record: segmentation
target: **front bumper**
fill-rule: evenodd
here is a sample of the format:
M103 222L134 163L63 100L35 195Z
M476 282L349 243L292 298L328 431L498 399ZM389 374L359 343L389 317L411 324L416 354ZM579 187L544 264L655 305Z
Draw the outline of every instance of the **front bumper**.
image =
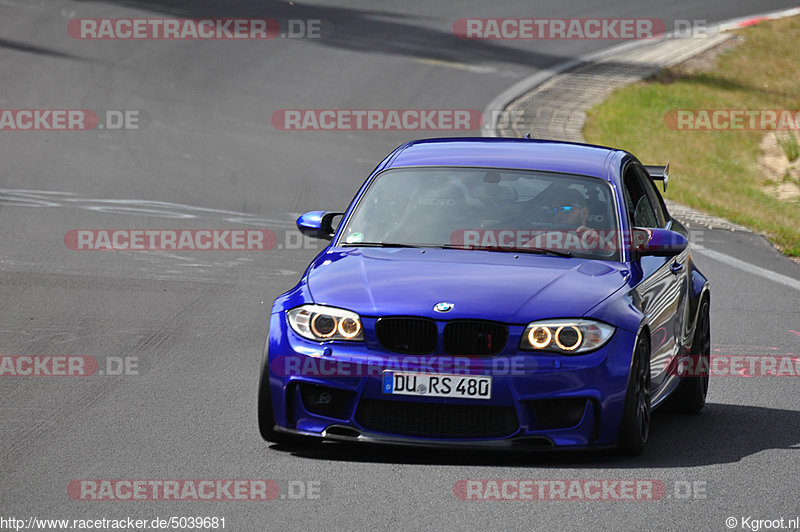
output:
M339 441L440 447L518 449L601 448L615 446L618 436L635 338L635 333L619 329L604 347L589 354L573 356L519 352L512 333L505 351L495 357L469 358L480 363L469 365L469 373L492 376L492 399L470 399L388 395L383 393L381 374L384 369L414 372L452 373L440 369L454 358L440 355L410 356L387 352L374 343L317 343L298 337L289 328L282 312L272 314L263 375L269 382L276 431ZM470 420L470 409L491 421L496 412L513 416L513 420L483 435ZM380 412L394 412L385 416L366 415L367 406L374 410L375 405L392 408ZM459 434L458 418L471 428ZM290 358L296 371L285 371L285 361ZM438 431L437 419L445 422L448 430ZM325 394L327 400L314 402L315 393ZM348 371L318 371L322 367L344 369ZM415 418L434 416L415 425Z
M385 445L439 448L454 448L468 450L492 450L515 451L535 450L539 451L568 449L573 450L583 449L583 446L557 446L548 438L544 436L524 436L495 440L436 440L395 436L358 430L346 425L331 425L320 433L302 431L275 425L275 431L289 435L298 436L350 443L363 443ZM592 445L591 449L613 448L613 445L604 446Z

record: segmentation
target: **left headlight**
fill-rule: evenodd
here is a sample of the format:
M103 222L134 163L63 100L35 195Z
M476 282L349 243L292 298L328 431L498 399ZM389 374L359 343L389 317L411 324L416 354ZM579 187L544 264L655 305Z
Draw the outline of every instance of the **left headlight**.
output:
M288 323L295 332L305 338L316 341L342 340L349 341L364 341L363 330L359 315L354 312L333 307L309 304L292 309L287 312Z
M552 320L531 322L527 326L523 334L520 346L521 350L555 352L570 355L588 352L596 349L606 344L615 330L613 326L598 321L582 319L574 320Z

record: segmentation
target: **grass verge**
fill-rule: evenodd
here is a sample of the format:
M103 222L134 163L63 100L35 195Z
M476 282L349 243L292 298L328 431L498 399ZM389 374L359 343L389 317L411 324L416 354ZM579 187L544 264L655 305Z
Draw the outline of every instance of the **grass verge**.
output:
M672 178L665 197L713 215L720 216L764 234L789 256L800 256L800 201L796 199L779 199L769 188L759 163L760 145L767 131L728 130L716 131L670 129L665 119L670 111L700 109L773 109L800 110L800 16L757 24L735 32L745 40L717 56L710 70L691 69L685 64L663 70L653 77L618 90L607 100L589 111L584 133L587 142L618 147L634 153L646 164L663 164L670 161Z

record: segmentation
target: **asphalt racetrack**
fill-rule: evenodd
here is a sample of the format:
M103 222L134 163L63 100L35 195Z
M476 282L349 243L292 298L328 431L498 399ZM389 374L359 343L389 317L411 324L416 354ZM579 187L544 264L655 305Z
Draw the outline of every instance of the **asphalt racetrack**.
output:
M495 96L523 78L615 43L607 40L462 40L453 35L453 23L463 17L621 17L714 22L793 6L789 0L637 1L452 2L411 0L406 2L279 2L267 0L122 0L116 1L0 0L0 109L93 109L104 126L85 131L0 131L0 356L72 356L65 364L98 363L93 377L0 377L0 519L145 519L198 516L223 518L229 530L338 529L472 530L498 528L537 530L726 529L726 518L735 517L734 530L758 519L797 519L800 452L800 380L790 377L712 378L707 408L695 418L655 413L654 431L644 455L628 459L609 453L524 455L325 444L315 451L297 451L262 441L256 424L256 393L269 309L274 297L293 286L318 248L298 240L293 221L305 210L343 210L372 168L392 149L409 138L441 134L409 131L285 131L270 122L281 109L483 109ZM696 260L712 284L712 350L732 355L787 355L800 353L800 268L748 232L696 231ZM322 21L322 38L276 38L268 40L97 40L72 38L67 24L75 18L263 18ZM74 251L68 232L79 229L201 230L269 229L278 239L270 251ZM651 480L664 488L657 500L488 501L460 499L453 487L465 479ZM223 485L210 500L136 500L133 496L82 501L81 479L146 479L266 479L271 500L232 501ZM139 128L115 128L121 116Z

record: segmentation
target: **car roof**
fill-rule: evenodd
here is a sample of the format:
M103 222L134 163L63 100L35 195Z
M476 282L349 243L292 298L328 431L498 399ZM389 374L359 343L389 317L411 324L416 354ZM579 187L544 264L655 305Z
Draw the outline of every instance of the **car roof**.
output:
M399 147L387 162L385 169L412 166L455 166L511 168L570 173L609 179L605 166L608 159L615 153L625 153L620 150L601 146L546 140L511 138L479 138L458 137L454 138L437 138L411 141Z

